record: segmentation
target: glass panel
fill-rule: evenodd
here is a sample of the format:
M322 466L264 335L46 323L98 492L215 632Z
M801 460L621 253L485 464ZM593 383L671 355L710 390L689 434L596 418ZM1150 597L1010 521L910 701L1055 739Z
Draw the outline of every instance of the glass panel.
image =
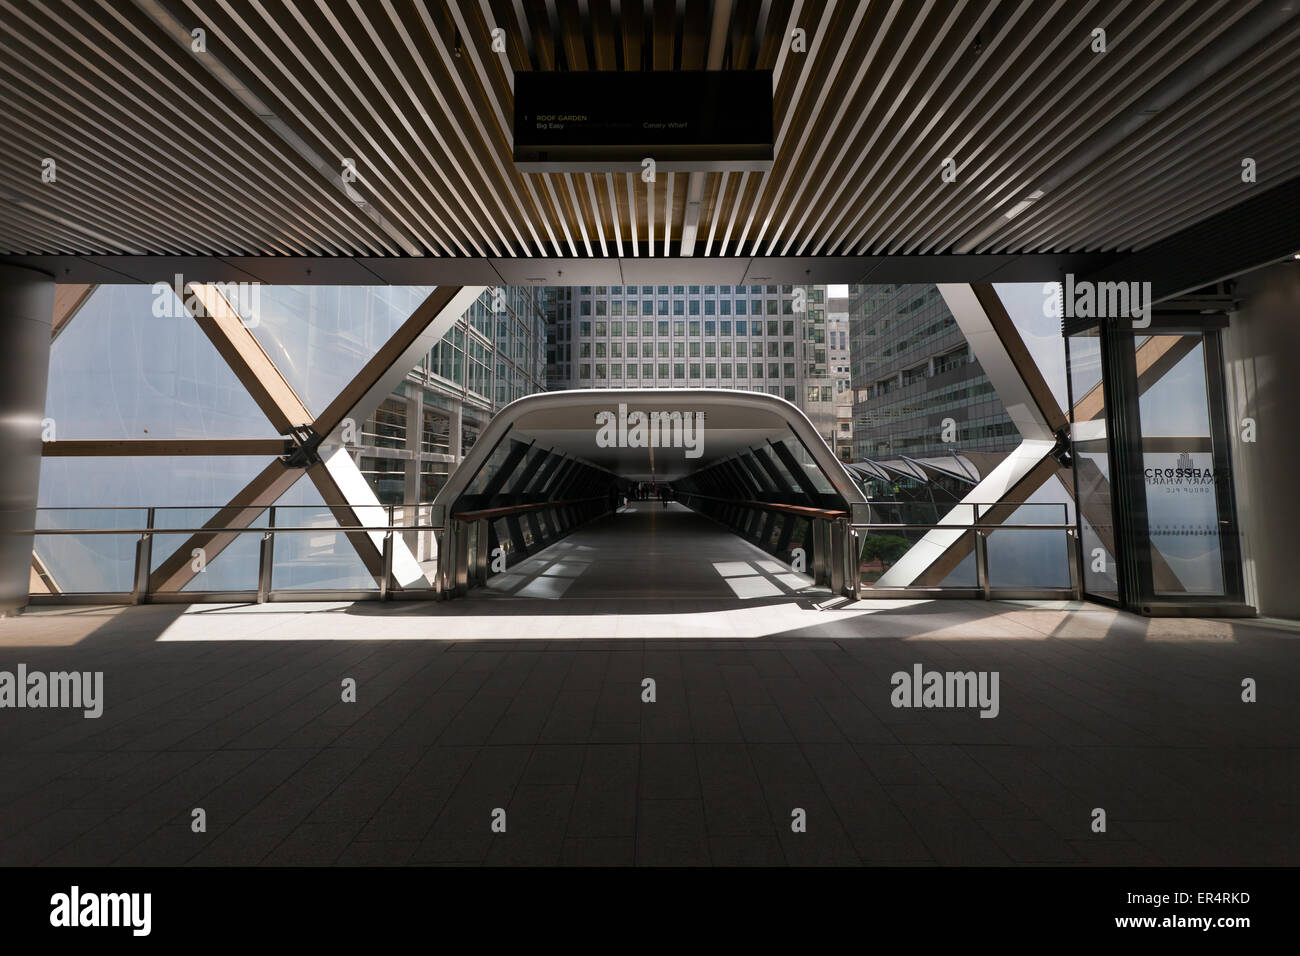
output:
M145 505L157 505L156 527L199 527L219 507L232 498L269 463L266 458L238 457L54 458L42 460L37 526L90 529L122 527L141 528L147 523ZM134 535L125 545L114 536L47 536L40 536L34 544L35 556L60 588L66 581L72 590L132 590L131 571L134 559ZM154 568L187 539L185 535L155 535L152 552Z
M1071 413L1075 472L1078 500L1083 588L1086 593L1116 601L1119 597L1118 574L1110 477L1110 445L1106 421L1106 398L1102 375L1101 340L1096 330L1070 337L1068 345L1070 385L1074 403Z
M271 587L281 590L320 590L327 589L376 590L375 580L366 569L360 557L345 533L337 530L337 522L330 516L296 516L293 521L302 525L321 524L321 530L308 532L276 532Z
M205 564L203 572L195 575L183 586L182 591L257 591L262 533L249 532L240 535ZM185 543L183 538L161 548L164 559L175 548ZM153 556L156 563L159 559L160 540L165 536L157 536Z
M1156 594L1224 595L1224 572L1205 359L1201 333L1178 335L1154 335L1135 340L1139 393L1148 530L1150 536L1153 588Z
M275 285L262 288L260 320L251 330L307 408L318 415L427 297L435 287L293 286ZM458 368L447 368L447 376L458 383L461 379Z
M133 589L133 578L138 534L56 535L37 533L34 538L34 552L58 593L130 593Z
M52 343L45 415L53 424L53 439L274 437L277 433L178 298L165 285L144 285L101 285Z
M1059 303L1062 292L1060 283L995 283L994 288L1022 340L1060 407L1064 409L1068 406L1067 375Z
M989 581L992 588L1066 588L1070 586L1068 549L1070 541L1065 530L1013 529L992 530L986 538Z

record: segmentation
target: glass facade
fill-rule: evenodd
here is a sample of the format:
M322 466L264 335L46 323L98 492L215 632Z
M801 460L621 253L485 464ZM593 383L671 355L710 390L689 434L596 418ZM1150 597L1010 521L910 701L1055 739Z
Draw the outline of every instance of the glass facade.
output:
M822 422L818 430L833 448L835 431L833 404L837 381L828 349L826 286L726 285L553 287L542 296L548 313L547 384L549 389L702 387L757 391L780 396Z
M106 285L98 287L52 343L44 432L47 440L100 439L275 439L278 433L172 289L164 285ZM544 387L545 321L535 289L487 290L349 440L350 453L382 504L430 501L499 406ZM194 457L45 457L41 463L40 524L46 528L143 528L151 506L159 529L201 526L268 466L269 457L233 455ZM259 307L244 324L311 413L320 413L432 291L432 287L258 287ZM138 534L46 535L35 538L35 568L50 586L64 593L129 591ZM324 515L321 534L283 534L274 569L280 587L294 587L312 567L337 567L326 582L359 582L357 552L338 528L312 482L303 478L277 500L277 508L310 507ZM249 590L257 564L258 535L240 535L184 587L206 590ZM161 531L153 537L153 570L184 542L186 535Z
M503 287L486 289L461 318L364 426L356 457L382 503L393 504L431 501L458 463L464 458L497 410L523 396L546 389L547 330L543 289Z
M951 451L1008 452L1020 443L1020 437L992 386L975 359L936 285L850 285L850 368L855 397L853 419L854 459L896 459L904 455L917 458L946 456ZM954 427L945 429L945 419L951 419Z

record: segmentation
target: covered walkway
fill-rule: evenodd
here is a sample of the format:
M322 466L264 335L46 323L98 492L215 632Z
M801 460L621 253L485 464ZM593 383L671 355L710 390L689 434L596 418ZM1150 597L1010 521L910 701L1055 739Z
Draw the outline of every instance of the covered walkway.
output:
M828 589L814 586L809 575L795 573L761 549L678 502L634 501L528 558L499 576L490 578L485 589L471 593L499 597L631 602L652 607L696 602L714 609L720 606L743 606L758 601L786 601L801 597L829 597Z
M542 393L518 399L500 412L435 499L434 508L448 517L439 563L439 590L462 597L485 585L498 594L546 598L653 598L658 604L679 598L736 599L783 598L813 583L844 591L846 550L843 531L850 504L866 502L860 489L796 406L770 394L716 389L592 389ZM656 501L635 503L620 515L610 516L611 501L628 494L634 483L671 487L671 508ZM809 571L806 579L790 574L790 568Z

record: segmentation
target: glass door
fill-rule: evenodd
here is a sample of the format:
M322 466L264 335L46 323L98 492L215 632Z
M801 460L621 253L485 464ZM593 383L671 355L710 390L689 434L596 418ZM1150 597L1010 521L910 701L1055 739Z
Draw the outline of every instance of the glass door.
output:
M1147 612L1153 604L1180 606L1241 604L1243 592L1218 329L1172 328L1135 329L1105 322L1066 336L1071 429L1083 589L1087 598Z
M1111 446L1107 421L1108 407L1100 329L1096 327L1066 338L1074 481L1083 589L1086 598L1114 604L1121 603L1120 551L1116 543L1116 529L1111 481Z
M1145 582L1146 599L1156 601L1243 600L1237 534L1223 397L1217 331L1158 332L1133 337L1134 359L1138 384L1142 474L1145 503L1145 530L1149 548L1150 580Z

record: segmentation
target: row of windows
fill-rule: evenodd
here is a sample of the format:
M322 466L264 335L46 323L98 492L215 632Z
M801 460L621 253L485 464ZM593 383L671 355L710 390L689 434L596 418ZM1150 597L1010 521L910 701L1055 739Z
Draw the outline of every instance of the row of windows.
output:
M579 286L579 295L593 295L601 296L608 295L638 295L654 295L665 296L670 294L668 285L656 286L621 286ZM729 295L733 294L733 287L729 285L684 286L675 284L671 289L671 294L678 297L687 294L694 296L714 294ZM789 285L781 286L770 285L766 286L753 285L748 287L748 294L753 296L762 295L793 295L794 287ZM807 292L810 301L823 302L825 297L825 289L809 288ZM734 288L734 295L745 295L747 287L742 285Z
M703 336L762 336L764 331L764 323L760 321L735 320L707 321L661 320L657 321L616 321L594 323L595 337L620 336L636 337L639 329L640 337L666 337L671 333L679 338L688 335L694 339ZM768 337L794 338L794 320L767 320L766 330ZM579 338L592 338L593 326L592 321L580 321L579 326Z
M886 395L898 389L912 385L931 376L929 360L865 387L865 397L869 399ZM969 361L969 347L964 347L934 358L933 376L937 376L960 368Z
M727 358L732 357L733 344L730 340L719 343L712 341L676 341L643 342L640 346L640 358L665 357L672 357L719 357ZM623 343L619 341L608 342L598 341L594 343L594 358L623 358ZM770 358L780 357L795 358L794 345L792 341L781 342L768 340L766 354ZM579 358L589 358L593 356L593 342L579 342ZM734 342L735 356L740 358L749 357L748 342ZM638 358L637 342L628 342L627 347L627 358ZM762 343L754 343L753 357L763 356Z
M580 316L591 316L593 312L597 316L611 315L615 316L659 315L674 315L715 315L734 315L794 314L793 300L766 300L766 306L759 300L734 299L706 300L693 299L689 300L629 300L625 303L621 299L608 301L602 299L594 301L584 300L579 303Z
M733 363L664 363L595 363L582 363L579 367L579 379L592 380L594 370L596 379L631 379L640 378L686 379L689 366L689 379L703 379L731 379L733 375ZM764 378L764 363L734 363L735 378ZM793 363L766 363L767 378L793 378L795 374Z

